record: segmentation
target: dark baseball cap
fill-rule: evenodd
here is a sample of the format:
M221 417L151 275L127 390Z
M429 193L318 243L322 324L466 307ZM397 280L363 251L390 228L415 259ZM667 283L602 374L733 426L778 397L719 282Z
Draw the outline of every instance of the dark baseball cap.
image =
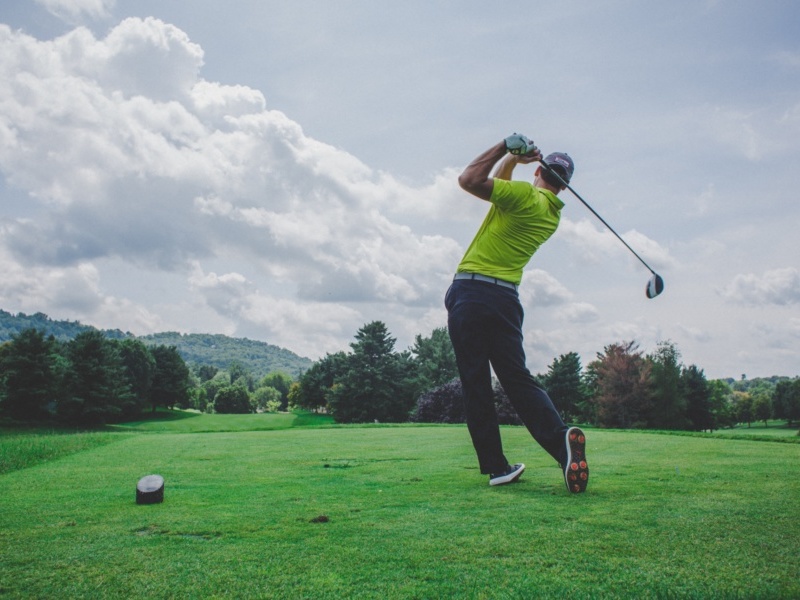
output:
M548 166L555 169L558 174L563 178L565 182L569 183L574 172L574 163L572 159L568 154L559 152L554 152L545 157L542 161L544 163Z

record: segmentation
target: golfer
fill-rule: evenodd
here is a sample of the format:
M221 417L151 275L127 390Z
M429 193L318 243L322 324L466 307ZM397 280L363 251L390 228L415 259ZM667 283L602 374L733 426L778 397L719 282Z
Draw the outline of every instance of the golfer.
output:
M533 377L526 366L522 333L523 311L517 294L523 270L535 252L556 230L564 203L557 197L572 177L575 164L566 153L553 153L544 158L538 148L525 136L514 134L479 155L459 176L459 184L467 192L491 204L484 221L462 259L445 299L449 333L454 348L463 389L468 429L477 455L481 473L488 474L490 486L517 482L526 467L521 463L510 465L504 454L493 396L490 364L519 416L533 437L561 466L567 488L572 493L585 492L589 474L585 453L585 436L579 428L566 426L546 392ZM560 175L562 182L541 165L536 169L533 183L510 180L516 165L543 162ZM497 164L494 176L489 175Z

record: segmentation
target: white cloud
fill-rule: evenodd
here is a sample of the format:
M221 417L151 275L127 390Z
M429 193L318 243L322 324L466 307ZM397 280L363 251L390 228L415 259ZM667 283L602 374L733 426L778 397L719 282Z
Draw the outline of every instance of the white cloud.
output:
M18 311L30 313L41 312L43 308L66 319L85 319L86 315L92 315L91 325L112 329L123 327L146 333L163 330L165 322L147 308L128 299L108 294L103 291L100 272L92 263L84 262L65 268L50 268L20 263L0 247L0 305L6 307L15 306Z
M638 261L613 233L604 228L600 229L587 219L578 221L562 218L560 226L555 235L567 242L572 250L577 252L580 260L584 263L591 264L598 264L610 257L625 255L632 257L634 261ZM620 234L627 244L653 268L659 270L674 267L677 263L667 248L643 234L635 230L631 230Z
M542 270L534 268L528 268L525 272L523 278L523 284L520 288L520 299L524 306L551 306L562 305L570 301L572 296L568 289L555 278L548 273Z
M116 5L116 0L35 0L36 3L42 6L51 13L69 23L79 23L86 17L93 19L98 19L108 17L111 10Z
M340 348L342 338L355 333L356 329L361 326L359 312L337 303L319 302L300 302L261 293L254 284L239 273L216 274L203 272L199 265L195 265L194 271L189 280L191 286L215 312L238 324L238 331L257 335L275 344L292 349L302 355L316 358Z
M662 337L681 340L681 350L710 374L792 372L798 362L783 337L781 353L770 353L757 336L774 336L787 321L781 298L795 297L788 283L769 293L764 271L775 256L797 257L795 174L800 126L797 95L791 83L797 62L792 37L764 28L779 16L774 6L749 31L747 53L732 41L747 9L720 2L703 11L685 0L674 24L684 33L679 37L649 10L580 6L570 14L571 48L557 61L532 62L483 41L525 30L523 23L563 21L562 7L527 7L486 27L478 6L467 7L446 32L436 28L442 9L400 7L389 24L380 8L342 7L308 16L299 4L249 1L221 13L213 3L0 2L0 63L0 271L8 276L0 285L2 307L134 330L212 331L261 338L311 356L345 347L362 323L384 319L402 347L445 321L441 300L456 265L489 206L458 189L456 174L479 152L520 126L544 148L569 150L578 161L578 186L643 258L666 277L668 289L655 303L643 298L641 264L569 195L560 230L533 260L522 284L523 304L543 338L530 333L531 360L546 366L558 354L576 350L589 359L608 342L634 338L647 345ZM534 72L560 89L581 92L540 97L535 112L518 98L530 96ZM515 94L497 95L497 86L475 85L512 73L519 81ZM52 39L66 28L43 15L45 7L80 26ZM555 47L558 28L543 29L542 48ZM757 348L741 366L730 348ZM762 322L773 329L756 332L730 324ZM723 288L730 302L714 302L708 291ZM294 34L314 23L315 42Z
M765 305L791 305L800 303L800 270L791 267L766 271L761 276L754 274L739 274L726 286L719 292L727 300L734 303L760 306Z
M454 269L463 250L452 238L437 234L424 235L391 218L424 214L442 216L438 195L453 203L455 185L440 178L419 190L373 170L352 155L306 136L301 127L281 112L268 109L262 93L243 86L228 86L199 79L204 54L181 30L156 19L126 19L100 40L81 27L51 42L41 42L0 25L0 44L19 51L3 54L0 70L13 84L0 91L0 130L9 143L0 150L0 167L15 185L28 191L41 211L37 219L10 220L1 236L10 262L35 261L65 273L79 272L99 259L121 260L141 268L189 273L190 290L204 298L205 305L243 330L261 332L272 340L285 337L282 326L312 341L308 348L329 348L348 325L357 330L360 310L337 304L377 302L396 307L410 328L414 320L408 310L421 314L444 293L443 283ZM90 319L124 305L97 292L101 275L96 269L93 279L85 277L84 296L62 301ZM204 264L231 262L247 266L247 275L229 267L220 275L204 271Z

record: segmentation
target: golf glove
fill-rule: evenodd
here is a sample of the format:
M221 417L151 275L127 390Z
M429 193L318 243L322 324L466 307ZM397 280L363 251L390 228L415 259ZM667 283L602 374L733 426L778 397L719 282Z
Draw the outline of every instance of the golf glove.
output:
M515 133L505 139L505 144L506 148L511 154L518 155L524 155L537 149L534 142L525 136L520 134Z

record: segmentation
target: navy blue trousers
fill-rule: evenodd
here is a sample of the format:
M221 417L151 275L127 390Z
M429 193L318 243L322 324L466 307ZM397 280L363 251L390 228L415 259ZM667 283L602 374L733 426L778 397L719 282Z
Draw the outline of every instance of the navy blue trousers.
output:
M445 296L445 305L448 311L448 330L455 352L463 390L468 429L478 458L481 473L487 474L503 472L508 463L504 454L493 396L491 374L493 370L514 408L534 439L561 464L566 458L564 438L567 428L545 390L539 385L526 366L523 345L522 324L524 315L517 291L487 282L471 280L455 280Z

